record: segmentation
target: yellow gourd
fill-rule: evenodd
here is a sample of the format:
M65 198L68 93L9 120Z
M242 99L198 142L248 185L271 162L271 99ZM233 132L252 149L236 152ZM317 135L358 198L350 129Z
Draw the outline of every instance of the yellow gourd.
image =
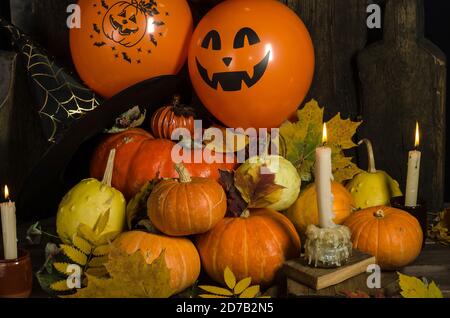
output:
M364 209L370 207L382 205L390 205L390 198L402 195L398 182L391 177L384 171L380 170L376 170L372 144L368 139L363 139L358 144L366 143L368 158L368 171L365 171L358 174L348 183L346 187L347 189L353 197L357 208Z
M77 232L78 228L81 223L93 228L100 216L104 213L109 211L109 219L102 233L117 232L118 235L123 229L125 224L125 218L126 202L122 193L111 186L111 181L115 150L111 151L103 182L93 178L83 180L72 188L64 197L61 202L58 209L56 220L57 233L61 240L66 244L72 244L72 238Z

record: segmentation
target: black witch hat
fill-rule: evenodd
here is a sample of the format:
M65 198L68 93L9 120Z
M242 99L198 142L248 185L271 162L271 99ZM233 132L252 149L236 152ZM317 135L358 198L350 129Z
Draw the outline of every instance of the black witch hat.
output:
M66 191L81 178L88 175L79 172L84 171L89 162L88 155L77 155L84 146L94 137L113 125L116 118L134 106L139 105L147 108L150 114L153 109L170 100L171 96L182 89L181 81L175 76L164 76L147 80L125 90L107 101L103 101L91 90L82 84L78 79L56 64L39 45L13 25L0 18L0 28L6 30L17 51L24 57L30 88L34 95L36 103L36 110L40 116L42 129L49 143L48 149L31 173L20 192L17 204L19 217L24 221L41 219L47 217L54 216L59 202Z

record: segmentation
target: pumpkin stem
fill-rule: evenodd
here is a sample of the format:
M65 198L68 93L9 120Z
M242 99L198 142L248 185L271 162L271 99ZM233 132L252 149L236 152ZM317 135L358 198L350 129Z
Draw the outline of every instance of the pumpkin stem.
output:
M103 178L102 183L106 185L111 186L113 173L114 163L116 151L115 149L111 149L108 159L104 174Z
M368 139L363 139L357 143L360 145L363 143L365 143L367 149L368 161L368 172L371 173L375 173L377 172L375 164L375 161L373 149L371 141Z
M384 211L382 209L378 209L375 213L374 211L374 216L377 218L384 218L385 214L384 216Z
M250 211L247 209L246 209L241 213L240 217L243 218L248 218L250 215Z
M174 107L178 107L181 103L181 96L177 94L173 96L172 104Z
M178 164L175 164L175 169L179 176L179 179L181 183L188 183L192 181L191 177L188 171L184 165L180 163L176 163Z

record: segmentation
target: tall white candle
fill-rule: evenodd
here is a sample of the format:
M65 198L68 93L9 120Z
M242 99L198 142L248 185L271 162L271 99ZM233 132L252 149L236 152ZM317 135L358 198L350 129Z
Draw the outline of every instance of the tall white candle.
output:
M9 201L4 203L0 204L1 215L2 231L3 238L4 256L5 260L16 259L17 257L17 245L16 222L16 210L14 202ZM9 199L9 191L6 185L4 190L5 194L5 199Z
M406 184L405 199L405 206L410 207L418 206L417 205L418 191L420 170L421 152L417 150L413 150L409 152L408 161L407 180ZM419 126L416 122L415 141L415 148L419 147L419 141L420 137L419 132Z
M332 207L333 205L333 198L331 188L332 176L331 153L331 148L325 146L316 148L315 157L315 184L317 196L317 203L319 214L319 226L322 228L331 228L335 227L335 223L333 222L334 214ZM326 124L323 125L323 143L327 142L327 137Z

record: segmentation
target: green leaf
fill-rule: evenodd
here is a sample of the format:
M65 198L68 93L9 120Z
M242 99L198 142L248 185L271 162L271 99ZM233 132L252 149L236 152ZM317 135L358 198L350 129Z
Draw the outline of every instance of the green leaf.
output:
M228 296L233 296L233 293L230 291L224 288L214 286L204 285L200 285L202 286L197 286L205 291L206 291L215 295Z
M242 292L250 286L252 280L251 277L248 277L243 279L237 283L234 289L234 293L237 295L241 294Z
M239 298L255 298L258 294L260 291L260 287L259 285L256 285L249 287L242 292L239 296Z
M235 287L236 283L236 278L235 276L228 266L227 266L224 271L224 280L228 288L232 289Z

